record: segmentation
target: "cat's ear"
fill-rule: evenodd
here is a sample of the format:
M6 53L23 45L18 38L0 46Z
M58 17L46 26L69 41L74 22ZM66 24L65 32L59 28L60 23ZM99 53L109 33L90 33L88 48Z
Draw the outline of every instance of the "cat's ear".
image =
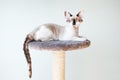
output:
M64 10L64 14L66 21L70 21L70 17L74 16L69 12L65 11Z
M83 19L83 13L84 13L82 9L81 11L79 11L76 15L79 19L79 21L80 19L82 23Z
M82 10L78 12L76 16L79 17L83 18L81 17L83 17L83 12L84 14L83 10Z

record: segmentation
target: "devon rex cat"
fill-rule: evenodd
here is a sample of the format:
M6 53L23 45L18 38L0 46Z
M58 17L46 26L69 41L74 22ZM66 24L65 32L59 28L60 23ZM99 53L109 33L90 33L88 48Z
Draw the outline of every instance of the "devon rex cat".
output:
M24 49L23 47L25 55L27 60L27 62L29 66L29 72L30 72L29 76L31 79L32 73L31 58L29 53L28 44L30 42L34 40L44 41L55 40L72 40L83 41L87 39L82 37L80 39L79 34L79 27L81 22L83 22L82 15L83 17L83 13L82 11L78 12L78 14L77 15L73 15L69 12L65 11L64 14L66 21L69 25L65 26L62 26L57 24L49 23L41 25L30 33L28 34L24 43Z

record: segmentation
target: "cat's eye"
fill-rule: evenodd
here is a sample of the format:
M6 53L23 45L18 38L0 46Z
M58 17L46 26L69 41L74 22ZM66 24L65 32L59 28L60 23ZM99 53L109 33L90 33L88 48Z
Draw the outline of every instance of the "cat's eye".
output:
M83 19L80 19L77 21L82 22L83 22Z
M79 22L83 22L83 19L79 17L78 17L75 19Z
M70 20L66 20L66 22L70 22Z

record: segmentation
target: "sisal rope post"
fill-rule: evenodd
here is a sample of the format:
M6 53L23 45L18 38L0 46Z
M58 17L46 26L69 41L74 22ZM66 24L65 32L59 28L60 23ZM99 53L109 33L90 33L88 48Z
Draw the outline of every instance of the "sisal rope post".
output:
M53 80L65 80L65 51L53 51Z

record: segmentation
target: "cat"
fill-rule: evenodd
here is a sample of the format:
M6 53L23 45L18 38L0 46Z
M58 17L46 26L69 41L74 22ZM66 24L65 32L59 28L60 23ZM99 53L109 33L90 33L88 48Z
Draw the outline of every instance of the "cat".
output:
M36 41L43 41L58 40L72 40L79 41L83 41L87 40L87 39L83 37L79 37L79 27L80 25L83 21L83 12L81 11L79 11L77 15L73 15L69 12L65 11L64 14L66 21L68 24L67 26L58 25L58 24L49 23L41 25L27 35L26 40L24 42L24 48L23 48L27 61L27 62L29 66L29 74L30 72L29 76L31 79L32 75L32 72L31 59L29 52L28 45L28 43L35 40Z

